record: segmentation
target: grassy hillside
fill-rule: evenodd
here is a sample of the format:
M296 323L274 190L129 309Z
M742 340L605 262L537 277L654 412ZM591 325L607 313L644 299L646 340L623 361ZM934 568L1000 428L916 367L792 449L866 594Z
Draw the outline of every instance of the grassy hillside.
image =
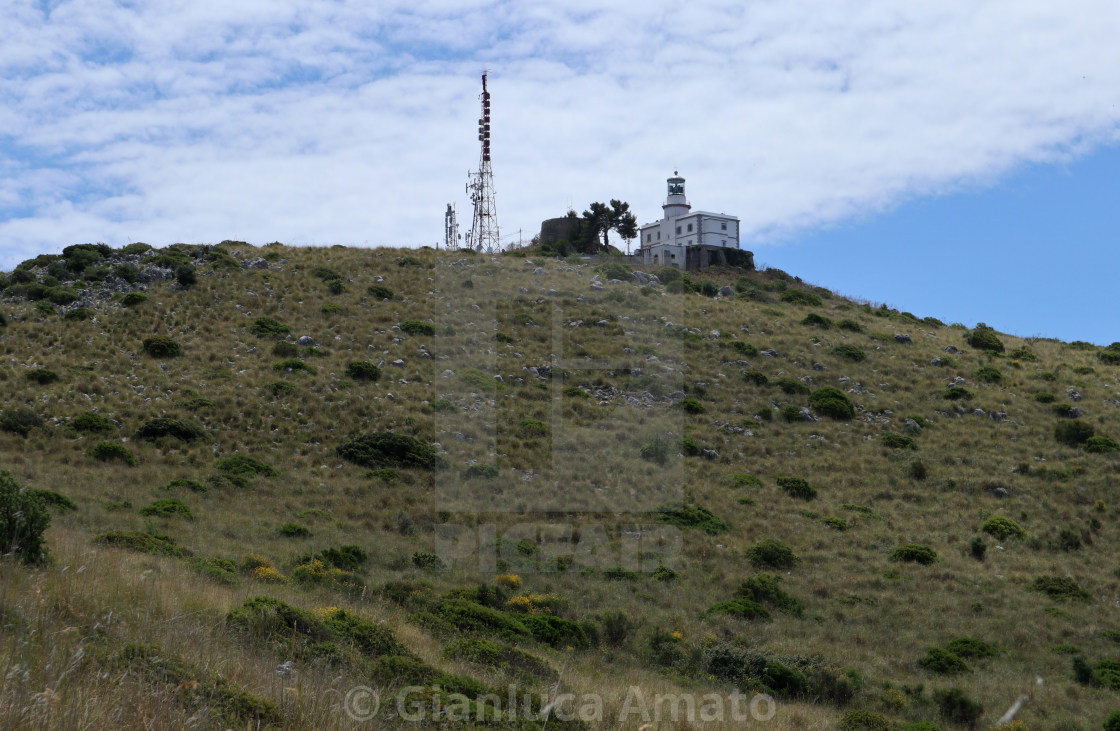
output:
M1120 349L1005 335L853 302L779 272L714 271L697 280L658 270L664 281L644 284L619 264L425 250L261 247L228 241L214 247L72 247L0 275L0 532L14 550L0 562L0 727L349 728L640 728L908 729L991 727L1022 693L1029 696L1010 729L1098 729L1120 705L1120 575L1116 558ZM41 557L24 524L49 510ZM756 715L732 719L733 701Z

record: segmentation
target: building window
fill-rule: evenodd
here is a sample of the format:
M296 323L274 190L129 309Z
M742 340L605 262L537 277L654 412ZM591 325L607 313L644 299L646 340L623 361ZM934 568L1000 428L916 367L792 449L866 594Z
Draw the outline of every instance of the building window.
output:
M725 222L721 222L721 230L726 231L727 229L727 222L723 221Z
M688 245L692 245L693 241L692 239L689 239L687 243Z
M676 234L679 235L681 234L681 226L676 226Z
M687 226L687 230L688 232L692 232L693 230L693 224L691 223L690 222Z
M661 233L659 229L657 232L657 240L660 240L661 237L660 234Z
M675 254L671 254L671 259L674 260L675 260L676 257Z
M721 241L722 246L726 246L727 245L727 241L725 239Z
M653 241L652 240L652 235L651 233L647 233L646 241L649 242Z

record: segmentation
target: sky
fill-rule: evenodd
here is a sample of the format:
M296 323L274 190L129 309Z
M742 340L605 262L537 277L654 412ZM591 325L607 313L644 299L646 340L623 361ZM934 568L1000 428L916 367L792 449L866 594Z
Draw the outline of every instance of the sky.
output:
M493 164L499 225L505 242L531 239L543 220L614 198L628 201L642 224L660 218L666 178L679 169L694 207L741 217L743 243L759 261L850 296L970 326L981 321L1010 334L1109 343L1120 339L1113 292L1120 231L1120 6L1113 0L944 0L936 3L883 0L695 0L691 2L556 0L5 0L0 15L0 270L74 243L215 243L224 239L309 245L418 246L441 242L446 204L455 204L463 229L470 227L467 172L478 167L479 76L488 69L493 103Z

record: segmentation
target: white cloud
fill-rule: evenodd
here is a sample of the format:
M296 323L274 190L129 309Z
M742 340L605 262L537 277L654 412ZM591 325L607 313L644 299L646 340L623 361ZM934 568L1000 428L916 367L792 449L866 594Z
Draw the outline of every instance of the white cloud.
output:
M697 206L740 214L746 226L763 237L892 205L908 197L994 177L1026 162L1053 160L1117 139L1120 120L1120 6L1110 0L901 3L881 1L636 2L544 1L381 2L288 0L154 0L128 7L110 0L39 2L19 0L0 8L0 23L9 31L0 52L0 269L40 252L83 241L208 242L233 237L258 242L432 244L441 236L444 205L456 201L462 219L470 220L462 186L476 162L477 73L489 67L494 101L494 156L499 218L507 235L522 227L530 236L542 219L603 199L624 198L644 221L659 216L664 176L680 168Z

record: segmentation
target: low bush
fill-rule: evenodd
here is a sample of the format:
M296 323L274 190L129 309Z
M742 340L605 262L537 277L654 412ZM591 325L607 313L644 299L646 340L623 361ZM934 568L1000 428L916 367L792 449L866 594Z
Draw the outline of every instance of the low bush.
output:
M140 509L139 514L144 516L165 517L180 517L192 520L194 516L188 505L178 498L169 498L156 501Z
M181 352L181 348L178 342L171 338L166 336L156 336L142 340L142 348L144 352L153 357L162 358L177 357Z
M180 557L192 555L190 551L176 545L175 540L165 535L152 534L126 530L117 530L100 534L93 539L94 543L144 553Z
M810 406L823 416L839 420L847 420L853 418L855 413L854 405L848 396L842 391L834 387L826 386L811 392L809 398Z
M790 376L785 376L774 382L783 392L789 395L808 395L810 391L809 387L799 380Z
M294 395L299 392L299 388L293 384L277 381L265 385L263 389L275 398Z
M200 439L206 434L200 426L189 421L164 417L158 417L147 422L138 429L135 436L139 439L153 441L165 437L170 437L187 442L195 441Z
M42 419L36 412L24 407L15 407L3 411L0 415L0 430L26 437L32 428L42 427Z
M414 320L409 320L401 323L400 327L402 331L408 334L416 336L422 335L429 336L435 335L435 326L426 322Z
M995 657L1001 654L1001 650L996 646L972 637L962 637L950 641L944 645L945 649L961 658L978 659Z
M993 515L987 519L981 527L981 531L990 535L1000 540L1005 540L1010 537L1016 537L1020 538L1025 536L1025 531L1017 522L1004 516L999 516Z
M34 492L21 489L12 474L6 471L0 470L0 549L5 553L11 553L26 563L39 563L47 557L44 533L50 522L50 515L45 502L42 497Z
M255 319L249 326L249 332L257 337L278 339L290 333L290 327L269 316L263 316Z
M96 433L108 433L116 430L116 426L107 418L94 412L88 411L77 415L68 421L66 426L77 432Z
M1095 435L1095 431L1093 427L1087 423L1077 420L1067 420L1059 422L1055 427L1054 434L1057 441L1068 446L1078 447L1084 445L1089 439Z
M531 614L522 618L522 622L534 639L555 648L562 648L585 649L591 646L586 632L581 624L572 620L548 614Z
M717 602L710 606L706 612L713 614L724 614L750 621L771 621L771 616L769 610L758 602L742 599Z
M1003 374L997 369L991 366L981 366L973 372L973 377L980 382L989 383L1000 383L1003 379Z
M1034 400L1037 402L1046 404L1056 402L1056 397L1051 393L1045 392L1041 392L1034 395Z
M144 293L140 292L129 292L120 300L120 304L125 307L134 307L147 301L149 296Z
M805 500L811 500L817 497L817 492L805 479L798 477L779 477L775 480L780 488L792 497Z
M859 362L865 360L866 356L865 352L856 346L851 344L841 344L834 349L835 354L845 359L855 362Z
M188 490L199 493L206 493L209 489L208 485L197 480L186 478L177 478L172 480L162 488L164 491Z
M728 346L732 348L737 354L747 357L752 357L758 354L759 350L755 346L745 342L737 340L728 341Z
M1059 601L1073 600L1080 601L1088 601L1092 596L1071 578L1048 575L1044 575L1036 578L1030 586L1031 590L1040 592L1053 599Z
M243 476L252 476L257 475L271 478L279 475L279 470L259 459L248 455L235 454L218 461L217 466L219 470L230 475Z
M51 490L43 489L34 489L26 491L41 499L48 508L56 508L64 512L70 512L77 511L77 505L68 497Z
M662 505L656 511L660 522L680 527L699 529L708 534L713 535L727 531L728 527L724 521L718 518L709 510L701 506L678 503Z
M1120 451L1120 442L1113 438L1105 436L1098 435L1090 437L1085 441L1084 446L1085 451L1091 453L1103 453Z
M769 379L762 371L752 370L744 373L743 376L744 380L754 385L760 387L769 385Z
M393 290L381 284L375 284L368 287L367 292L370 295L380 300L391 300L394 296Z
M367 434L336 447L337 456L359 465L372 468L385 467L411 467L430 470L437 466L437 453L432 446L410 436L387 431Z
M352 361L347 366L346 372L349 378L356 380L375 382L381 377L381 369L376 365L367 361Z
M923 565L930 565L938 561L938 557L935 551L931 548L927 546L919 544L908 544L895 549L889 556L889 560L893 562L908 562L917 563Z
M940 674L958 674L971 672L970 668L961 657L943 648L931 648L924 657L917 661L919 665L927 670Z
M678 402L677 406L687 413L696 415L704 413L706 409L702 403L695 399L691 398L685 398Z
M129 466L135 466L139 464L139 459L126 447L122 443L102 441L94 445L89 451L90 456L102 462L119 461Z
M274 370L292 372L305 372L314 375L317 369L298 358L290 358L278 362L273 365Z
M72 322L87 321L93 319L94 314L92 310L84 307L78 307L67 310L63 316L64 320Z
M313 534L309 528L301 524L289 522L279 526L277 531L280 535L291 538L298 538L311 537Z
M973 728L983 712L983 705L969 698L965 692L958 687L934 691L933 698L943 719L949 722Z
M545 662L523 651L512 646L484 639L470 638L461 638L451 642L444 647L442 653L445 658L467 662L509 674L528 676L536 678L554 678L556 673Z
M759 477L749 473L736 473L731 475L732 483L734 487L761 487L763 483Z
M48 369L37 368L29 370L24 374L26 379L40 385L47 385L55 382L59 380L59 375L55 372Z
M642 459L663 465L667 462L669 455L669 442L659 435L655 435L642 443L639 449L639 454Z
M764 539L746 550L746 555L751 564L757 568L790 569L796 565L798 560L789 546L775 539Z
M962 386L951 386L944 391L943 398L949 400L970 400L974 397L972 393Z
M885 447L893 449L904 449L917 450L918 446L916 440L911 437L890 432L886 432L880 436L880 443Z
M492 464L474 464L467 467L463 474L464 479L495 479L500 475L498 467Z
M780 578L774 574L760 573L745 580L736 590L736 599L747 600L770 605L784 613L799 617L803 616L804 608L801 602L779 588ZM791 563L787 568L793 568ZM794 564L798 560L793 558Z
M983 323L979 323L974 330L966 334L965 338L969 345L977 349L991 352L1000 353L1004 352L1004 345L995 333L994 329L988 326Z
M787 289L779 296L782 302L798 305L813 306L820 306L822 302L821 298L817 295L813 293L798 289Z
M830 329L833 325L833 321L826 317L817 313L809 313L801 322L802 325L814 326L823 329Z

